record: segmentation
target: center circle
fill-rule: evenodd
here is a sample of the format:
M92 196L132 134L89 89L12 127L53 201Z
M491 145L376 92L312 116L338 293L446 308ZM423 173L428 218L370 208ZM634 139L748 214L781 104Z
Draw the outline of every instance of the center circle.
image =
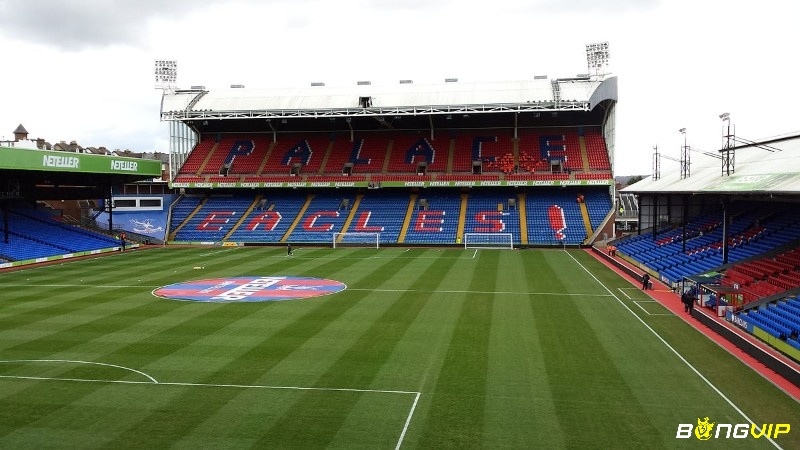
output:
M184 282L169 285L153 290L153 295L162 298L175 300L205 302L251 302L280 301L311 298L335 293L346 289L346 285L338 281L311 277L271 276L260 277L252 276L245 277L219 278Z

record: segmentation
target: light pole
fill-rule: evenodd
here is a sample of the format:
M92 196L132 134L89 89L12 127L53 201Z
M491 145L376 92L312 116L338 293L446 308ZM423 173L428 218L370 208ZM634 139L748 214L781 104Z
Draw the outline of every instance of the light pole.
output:
M678 130L684 137L684 143L681 148L680 159L681 180L690 177L690 148L687 143L686 128L682 128Z
M722 176L729 175L735 172L735 152L734 137L731 133L730 118L730 114L726 112L719 115L720 119L727 124L727 128L724 132L723 139L723 147L721 151L722 155Z

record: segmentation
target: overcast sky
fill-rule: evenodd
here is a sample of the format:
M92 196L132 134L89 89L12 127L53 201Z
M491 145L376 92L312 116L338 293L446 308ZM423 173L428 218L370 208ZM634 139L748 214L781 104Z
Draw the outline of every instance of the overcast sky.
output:
M0 94L0 138L9 139L21 122L33 138L42 137L52 142L77 140L80 145L148 151L168 151L168 128L159 121L161 92L154 89L153 66L154 59L178 59L178 85L270 87L307 86L310 81L324 81L329 85L352 85L358 80L395 84L400 79L439 83L449 76L464 81L500 81L529 79L536 75L564 77L586 72L585 44L609 41L612 73L619 77L615 171L616 175L651 174L653 146L658 145L662 153L677 159L684 139L677 130L686 127L688 144L700 150L714 151L721 147L722 125L718 114L729 112L738 136L753 140L800 132L797 35L800 2L789 0L742 1L738 0L317 0L134 0L1 0L0 5L0 47L4 56ZM662 173L679 170L677 162L663 160ZM717 164L707 156L695 155L692 164Z

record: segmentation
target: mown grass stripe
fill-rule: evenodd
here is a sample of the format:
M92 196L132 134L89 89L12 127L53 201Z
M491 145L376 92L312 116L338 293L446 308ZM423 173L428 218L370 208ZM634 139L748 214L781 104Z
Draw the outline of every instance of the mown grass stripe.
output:
M188 384L213 379L225 385L237 380L237 368L243 369L242 384L336 385L335 369L349 371L342 379L373 387L422 392L403 447L452 446L498 448L631 447L664 448L691 443L675 441L676 426L707 416L719 423L737 423L743 419L651 336L612 296L586 294L599 291L597 282L578 272L570 253L612 289L631 285L581 252L527 250L497 252L497 261L484 265L468 251L431 249L341 250L303 248L300 257L286 258L280 248L245 248L201 258L210 248L199 248L158 251L132 253L0 275L0 319L19 314L32 323L0 322L0 345L16 350L0 352L0 359L49 357L113 363L141 370L161 380ZM319 415L331 416L331 434L303 442L345 448L394 446L412 396L390 394L376 402L366 393L321 394L315 403L295 390L280 394L252 389L20 380L0 379L0 448L42 447L47 445L116 447L257 446L266 429L292 416L295 429L315 427ZM643 319L732 400L759 423L797 422L798 404L681 321L643 315ZM221 275L259 274L263 272L340 279L355 288L325 299L267 304L212 305L175 302L151 298L149 285ZM469 342L465 323L489 320L471 332L485 342L485 381L474 381L472 349L453 347ZM109 316L118 329L84 327L62 335L69 345L54 345L57 354L49 354L50 340L40 338ZM386 313L401 304L418 305L416 296L429 297L410 322L393 324ZM491 311L482 318L466 316L471 296L491 296ZM124 373L85 369L68 371L79 379L128 378ZM391 339L370 344L361 338L376 331L376 321L386 321ZM463 430L466 424L481 429L460 442L432 435ZM141 279L142 289L97 289L98 285ZM81 279L94 283L79 289L48 289L42 281L63 285ZM765 440L718 442L726 447L770 446ZM798 436L792 432L777 441L786 448L797 448ZM311 311L335 301L352 304L344 310ZM35 371L17 365L0 373L26 376ZM464 419L459 411L474 412L479 402L484 408L475 419ZM229 311L249 312L218 329L219 321L229 321ZM426 280L425 289L409 290L409 279ZM561 333L575 329L581 332L557 346ZM359 347L371 355L361 367L357 362ZM74 394L76 384L105 385ZM457 364L465 365L463 383L452 370ZM196 260L208 263L205 270L191 270ZM206 390L228 391L209 399ZM396 258L409 262L393 272ZM484 386L482 394L470 391L477 383ZM8 419L7 403L18 416ZM293 340L292 332L297 331L306 339ZM53 367L41 375L66 371ZM35 309L41 318L23 315ZM306 325L320 330L306 334Z
M91 294L79 289L68 293L61 307L54 306L44 311L31 311L6 318L4 326L20 329L30 326L35 323L53 323L52 331L38 338L4 348L3 352L48 356L65 351L75 345L71 337L81 335L77 340L85 340L86 335L101 336L132 324L131 317L137 317L144 320L161 311L168 311L180 307L176 305L155 305L153 301L124 303L116 299L101 302L113 302L114 308L107 311L98 307ZM116 293L131 295L128 289L113 289L105 293L112 299ZM73 300L65 300L73 295ZM42 313L49 312L49 316Z
M536 320L529 304L533 300L546 303L560 300L560 296L550 294L541 296L529 295L523 300L513 302L501 301L504 296L496 296L493 313L488 361L488 376L485 415L483 430L484 442L490 442L493 448L527 448L534 441L539 448L561 448L564 444L561 435L552 431L557 424L546 374L541 362L543 350L538 337ZM497 287L511 286L523 292L535 292L539 276L550 277L542 268L538 258L531 264L532 258L521 252L504 252L497 268Z
M366 300L388 303L382 314L374 319L371 326L362 333L339 358L316 382L316 386L370 386L392 352L420 311L429 300L431 294L425 295L406 293L391 300L386 298ZM265 433L259 444L267 446L272 442L290 442L300 447L329 445L343 424L352 413L361 396L352 396L341 399L332 413L319 421L318 426L311 430L303 424L302 418L320 401L314 393L306 393L274 424ZM401 259L380 268L380 273L374 273L375 277L381 279L401 278L413 288L424 288L439 282L438 278L428 276L428 271L417 268L412 272L407 274L402 270L414 261ZM402 416L393 418L398 421L398 433ZM435 261L430 261L428 269L435 265Z
M559 298L549 302L529 301L536 321L538 337L543 352L542 357L558 425L566 447L577 448L591 446L612 447L619 431L608 428L605 419L618 423L631 422L631 416L642 416L632 420L632 426L643 431L649 431L652 426L647 419L646 415L615 366L611 357L600 344L590 324L582 313L581 308L585 302L570 298ZM541 274L551 283L561 285L560 290L583 289L584 277L572 270L565 270L564 253L545 253L548 264L541 268ZM629 442L633 445L644 445L634 435ZM614 308L610 303L605 308Z
M543 360L555 406L555 410L567 446L576 448L597 445L607 448L612 447L620 430L609 427L607 423L627 423L641 432L648 432L652 426L642 408L605 350L598 342L592 328L572 302L563 301L547 306L534 302L530 302L535 315L543 320L537 320L539 339L544 350ZM638 436L629 436L626 440L633 445L643 446L645 442L639 441ZM598 421L597 417L604 417L603 421Z
M146 315L132 321L133 316L127 315L127 310L110 315L106 318L99 318L95 320L52 335L17 346L14 350L28 354L38 354L42 358L54 358L67 352L75 347L91 346L91 341L84 338L84 331L95 337L102 336L112 332L124 322L129 327L137 323L148 320L151 316ZM152 353L163 348L157 345L148 345L142 346L141 341L124 346L115 352L108 353L102 357L104 362L124 360L127 367L142 367L141 361L136 361L144 354L152 358ZM66 364L56 372L60 378L84 378L91 377L91 372L82 367ZM38 385L33 385L28 389L14 393L12 397L4 400L14 401L19 398L19 403L24 403L24 399L42 388ZM191 320L196 318L191 315L187 315L181 319L185 330L193 330L198 325ZM79 389L84 395L88 395L101 388L101 384ZM63 402L65 408L69 403L78 401L78 397L70 397ZM60 409L50 408L49 415L54 417L60 414ZM126 374L124 379L135 379L135 374ZM39 418L35 413L27 416L32 420ZM153 339L151 335L140 339L144 340ZM10 351L4 351L3 355L14 354ZM213 314L213 311L207 311L206 314ZM115 357L115 353L120 355L119 359ZM173 331L178 327L172 326Z
M352 308L358 302L344 298L333 301L307 302L307 312L266 338L253 340L248 347L243 348L243 352L232 356L226 364L207 376L202 382L210 384L252 384L260 379L264 374L332 322ZM218 412L231 400L230 394L216 394L204 399L202 414L193 414L182 417L180 424L176 424L170 434L162 436L161 443L175 442L201 424L205 418ZM157 426L163 418L158 414L151 414L131 426L112 441L110 445L122 445L129 439ZM196 401L196 393L187 390L170 401L178 405ZM343 270L349 265L357 264L360 260L354 259L337 265L338 270ZM225 308L226 313L232 308ZM222 305L226 306L241 306L239 305Z
M457 448L480 447L482 440L488 361L488 356L494 299L492 295L466 294L461 309L436 385L436 392L432 397L420 444L424 448L437 448L450 447ZM500 252L479 252L474 273L461 275L462 280L469 279L470 290L486 285L496 286L496 269Z

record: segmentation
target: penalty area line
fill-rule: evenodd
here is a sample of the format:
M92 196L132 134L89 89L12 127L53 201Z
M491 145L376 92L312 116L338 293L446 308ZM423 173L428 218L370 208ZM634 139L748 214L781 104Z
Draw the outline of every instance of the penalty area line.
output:
M119 380L87 379L56 377L22 376L14 375L0 375L0 379L47 381L57 381L116 384L133 385L167 386L186 387L229 388L279 390L312 391L357 393L397 394L414 395L414 399L406 418L394 450L399 450L409 428L422 392L414 391L369 389L349 388L335 388L288 386L253 385L231 384L212 384L206 383L172 382L142 381Z
M418 395L421 393L416 391L368 389L352 388L335 388L291 386L256 385L203 383L181 382L147 381L125 380L118 380L79 378L55 377L12 375L0 375L1 379L39 380L48 381L89 382L116 384L166 386L189 387L228 388L251 389L284 390L313 391L347 392L358 393L403 394L408 395Z
M394 450L399 450L402 444L407 431L409 427L414 413L419 399L421 394L420 392L417 392L415 398L408 415L405 422L401 433L396 446Z

